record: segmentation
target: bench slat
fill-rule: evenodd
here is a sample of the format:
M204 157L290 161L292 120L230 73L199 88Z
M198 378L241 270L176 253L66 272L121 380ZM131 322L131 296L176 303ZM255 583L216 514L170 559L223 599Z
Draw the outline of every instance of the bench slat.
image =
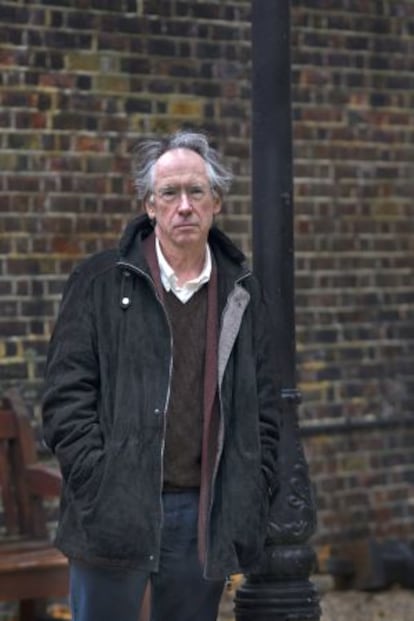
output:
M40 569L42 568L65 567L67 566L67 560L57 549L50 547L41 550L33 551L22 550L6 555L0 554L0 581L1 579L1 574L8 572L15 572L17 573L24 569L36 567Z

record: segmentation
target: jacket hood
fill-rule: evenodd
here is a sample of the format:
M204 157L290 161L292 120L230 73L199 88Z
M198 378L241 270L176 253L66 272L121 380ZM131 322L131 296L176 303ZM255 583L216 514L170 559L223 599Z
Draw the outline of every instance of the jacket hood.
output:
M141 214L128 223L120 239L119 248L121 258L125 258L132 253L138 237L142 240L150 234L153 230L153 226L147 214Z

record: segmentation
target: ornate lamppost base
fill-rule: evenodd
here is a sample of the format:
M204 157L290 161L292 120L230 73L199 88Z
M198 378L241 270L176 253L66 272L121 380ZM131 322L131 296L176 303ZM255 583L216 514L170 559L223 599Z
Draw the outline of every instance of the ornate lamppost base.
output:
M266 551L263 567L263 573L248 576L245 582L236 593L235 600L235 613L236 621L318 621L320 617L319 595L314 585L309 581L308 576L314 564L314 551L307 545L301 546L269 546Z

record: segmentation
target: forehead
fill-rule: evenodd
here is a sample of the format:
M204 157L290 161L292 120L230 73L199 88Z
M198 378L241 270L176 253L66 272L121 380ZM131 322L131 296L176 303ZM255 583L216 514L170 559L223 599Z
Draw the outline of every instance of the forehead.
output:
M203 179L207 179L207 170L206 163L202 157L197 153L189 149L178 148L166 152L158 159L154 167L154 183L180 177Z

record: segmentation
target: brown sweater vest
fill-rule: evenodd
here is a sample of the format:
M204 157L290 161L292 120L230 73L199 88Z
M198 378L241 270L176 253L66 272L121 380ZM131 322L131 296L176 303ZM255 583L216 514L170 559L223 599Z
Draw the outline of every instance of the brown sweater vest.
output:
M201 478L201 454L202 450L204 374L206 345L207 293L207 285L205 285L184 304L171 292L164 292L164 300L169 316L173 337L173 368L171 388L167 419L164 459L164 490L199 487Z

